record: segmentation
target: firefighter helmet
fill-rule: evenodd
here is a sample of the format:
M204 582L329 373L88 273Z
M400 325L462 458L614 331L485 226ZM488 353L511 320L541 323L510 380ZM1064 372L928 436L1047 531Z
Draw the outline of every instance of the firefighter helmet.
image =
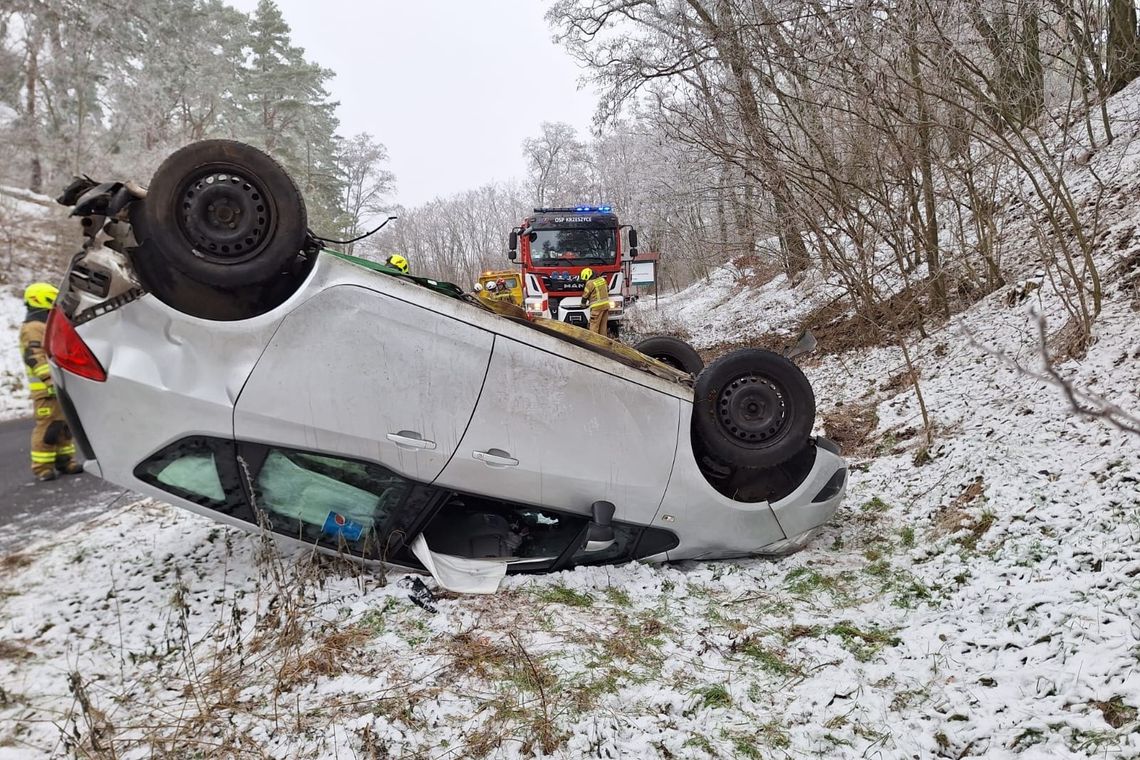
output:
M582 269L580 275L580 279L585 282L590 280L593 276L593 272L591 268L587 267Z
M24 293L24 299L27 306L36 309L49 309L53 307L58 294L58 289L53 285L43 282L37 282L28 286Z
M406 258L399 254L391 254L385 262L387 266L397 269L402 273L407 274L409 270L409 265Z

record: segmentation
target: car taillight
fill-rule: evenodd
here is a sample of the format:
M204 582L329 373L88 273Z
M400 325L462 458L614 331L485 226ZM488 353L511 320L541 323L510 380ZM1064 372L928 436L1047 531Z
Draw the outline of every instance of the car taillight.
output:
M46 325L44 349L50 358L62 369L85 378L101 382L106 380L106 372L86 344L82 340L69 320L57 307L50 312Z

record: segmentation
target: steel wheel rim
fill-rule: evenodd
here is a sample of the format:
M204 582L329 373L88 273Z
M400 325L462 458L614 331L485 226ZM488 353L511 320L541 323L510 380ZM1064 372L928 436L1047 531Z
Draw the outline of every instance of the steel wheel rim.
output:
M784 392L779 386L768 378L752 374L746 374L734 379L723 386L716 400L716 415L718 423L727 436L740 444L751 447L764 447L783 434L789 420L789 411Z
M256 257L269 243L275 225L275 221L267 193L257 180L246 173L229 169L218 169L205 172L183 183L178 196L178 220L180 229L192 247L195 255L210 262L225 265L238 264Z

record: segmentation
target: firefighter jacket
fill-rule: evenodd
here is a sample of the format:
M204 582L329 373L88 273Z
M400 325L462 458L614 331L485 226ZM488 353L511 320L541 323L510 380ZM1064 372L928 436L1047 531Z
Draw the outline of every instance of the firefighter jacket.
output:
M607 283L604 276L600 275L586 283L584 288L582 298L582 302L583 306L589 306L591 311L610 308L610 301Z
M47 310L30 310L27 319L22 325L19 332L20 348L27 375L28 388L32 399L53 398L55 393L50 374L50 367L43 345L46 328L45 323Z

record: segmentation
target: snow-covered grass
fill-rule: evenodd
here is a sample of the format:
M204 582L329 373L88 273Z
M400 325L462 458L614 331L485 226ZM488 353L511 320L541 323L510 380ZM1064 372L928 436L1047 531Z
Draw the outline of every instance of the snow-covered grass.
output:
M938 434L929 464L914 465L916 412L913 387L882 389L901 362L894 349L876 349L807 368L824 406L859 400L878 405L880 455L854 463L848 501L812 547L788 559L591 568L538 577L509 577L495 597L443 597L434 615L412 604L397 579L329 561L259 551L259 539L151 501L132 505L6 558L0 599L0 759L61 755L121 757L173 756L672 757L1140 757L1140 632L1135 611L1140 607L1140 439L1070 413L1058 390L1017 372L957 336L963 329L1030 362L1036 341L1029 303L1007 308L998 293L915 347ZM1063 366L1066 376L1127 408L1140 409L1140 357L1135 339L1136 313L1113 290L1087 359ZM1043 296L1037 306L1051 314L1057 307Z

